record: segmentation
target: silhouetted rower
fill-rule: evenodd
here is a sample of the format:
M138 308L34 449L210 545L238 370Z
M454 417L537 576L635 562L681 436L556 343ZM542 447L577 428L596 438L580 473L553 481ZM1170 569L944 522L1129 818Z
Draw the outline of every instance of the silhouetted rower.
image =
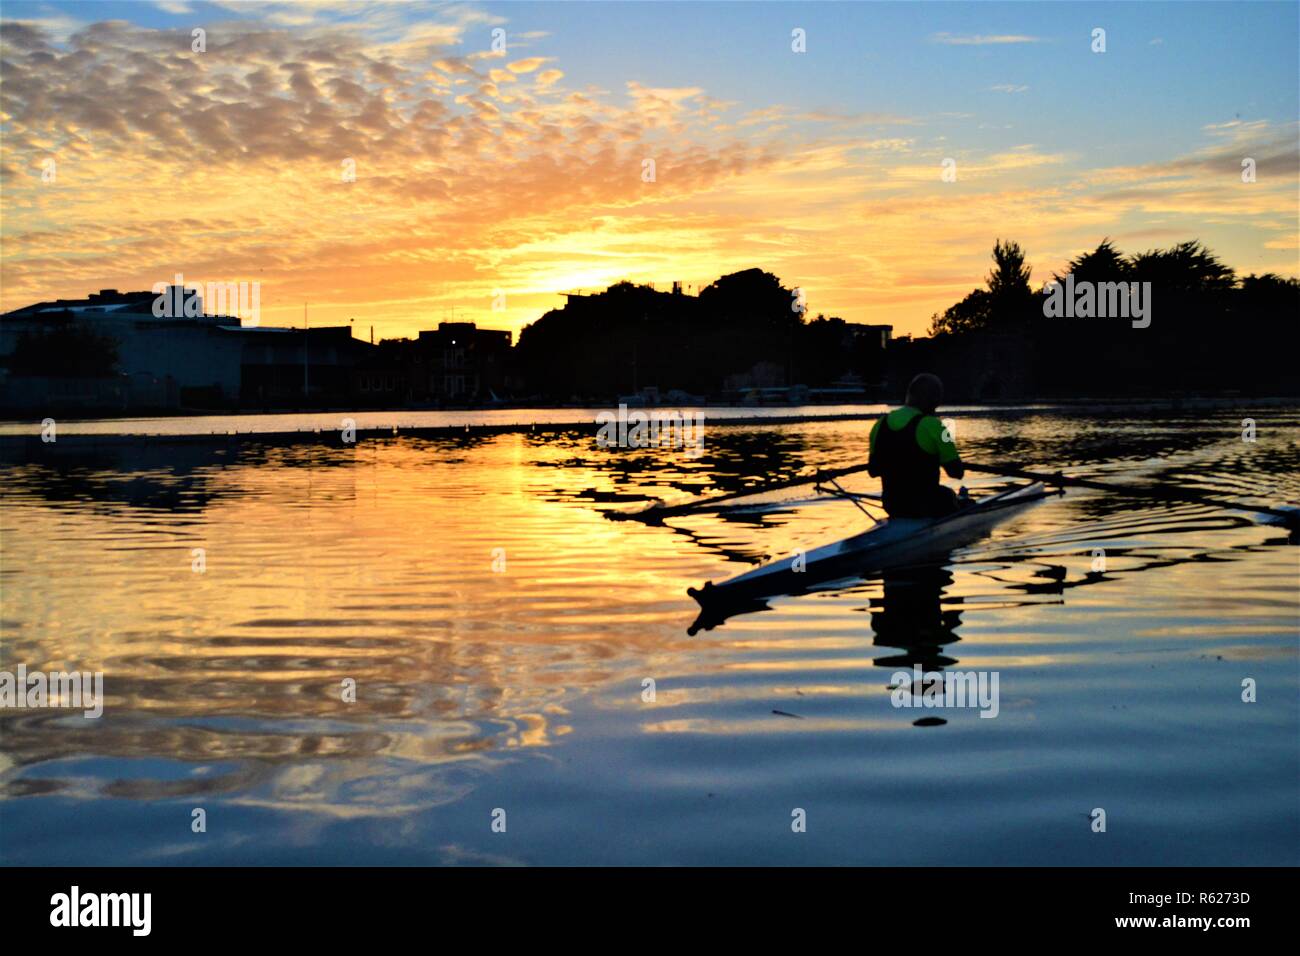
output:
M882 479L883 506L891 517L933 517L953 512L959 505L959 499L953 491L940 483L940 467L953 479L962 479L964 470L953 438L935 414L943 396L942 382L934 374L920 373L910 381L903 406L881 417L871 431L868 473Z

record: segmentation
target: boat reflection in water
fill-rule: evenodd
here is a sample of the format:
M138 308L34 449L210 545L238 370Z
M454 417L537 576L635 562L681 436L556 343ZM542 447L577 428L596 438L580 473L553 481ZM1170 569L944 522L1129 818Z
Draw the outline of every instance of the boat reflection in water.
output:
M946 646L961 640L955 632L961 621L959 609L944 610L942 604L943 591L953 583L953 577L945 567L935 565L888 572L882 576L882 596L873 603L871 620L875 646L899 649L902 653L885 655L874 660L873 665L899 671L911 671L915 668L927 675L941 672L945 668L957 664L958 660L943 653ZM943 717L920 716L913 724L917 726L938 726L948 723Z
M902 653L875 658L875 666L906 670L918 666L925 672L937 671L957 663L957 659L943 654L945 646L961 640L955 632L962 620L958 609L943 610L942 596L945 589L953 583L953 576L944 566L934 565L887 572L882 578L883 592L881 597L873 601L871 620L875 646L899 649Z
M962 640L956 632L961 623L961 610L944 606L944 593L955 581L945 564L935 563L888 570L878 575L882 586L880 596L872 599L870 619L874 646L899 651L874 658L873 666L897 672L924 674L927 680L960 662L945 652L946 647ZM721 608L704 608L688 632L692 635L718 626L730 617L771 609L765 599L749 599ZM948 723L944 718L928 715L912 721L915 726L938 726ZM909 693L920 695L919 687L915 692L903 691L904 698L910 700ZM889 690L894 691L897 685L890 683Z
M961 640L956 631L961 623L961 610L944 606L944 592L954 583L953 575L943 563L935 563L888 570L879 574L882 587L881 596L872 599L870 619L874 646L897 650L874 659L873 666L911 673L914 668L927 675L938 674L958 663L958 659L945 653L945 648ZM724 605L703 608L688 633L692 635L719 626L731 617L770 609L766 599L752 598ZM918 726L935 726L945 724L947 720L933 716L922 716L912 723Z

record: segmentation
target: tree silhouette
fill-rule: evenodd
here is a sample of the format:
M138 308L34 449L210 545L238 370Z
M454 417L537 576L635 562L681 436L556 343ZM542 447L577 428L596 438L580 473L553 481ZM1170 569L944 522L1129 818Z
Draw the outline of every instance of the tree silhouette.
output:
M1190 240L1166 250L1153 250L1130 257L1130 272L1133 280L1151 283L1154 299L1165 314L1177 314L1180 321L1196 318L1219 318L1229 305L1228 297L1236 285L1235 273L1197 240Z
M1075 282L1088 281L1098 283L1103 282L1124 281L1130 278L1131 264L1115 247L1110 239L1106 238L1093 251L1082 254L1070 262L1065 274L1074 276ZM1064 281L1064 275L1053 276L1058 281Z
M1272 273L1257 275L1252 274L1242 278L1238 295L1240 312L1259 321L1295 328L1300 312L1300 279L1284 278Z
M990 326L991 300L988 291L984 289L975 289L959 302L947 309L944 313L932 315L929 335L936 336L966 333L985 329Z
M987 289L976 289L941 315L932 315L930 335L958 334L997 329L1008 329L1022 324L1031 318L1035 307L1035 300L1029 283L1031 269L1025 262L1025 254L1017 242L998 239L993 249L994 266L987 278Z
M775 366L786 379L820 372L820 367L795 368L805 327L802 314L793 310L794 296L775 275L755 268L718 278L693 297L623 281L590 296L571 296L565 308L550 311L521 331L517 356L529 388L538 394L561 399L589 395L612 397L649 385L699 392L717 391L727 375L746 372L761 362Z
M9 359L9 368L12 375L46 376L80 378L101 378L115 374L119 359L118 344L115 338L82 325L69 323L40 334L26 334L19 338Z
M924 367L942 372L954 395L987 396L987 366L996 361L1005 378L1016 382L1006 396L1069 395L1073 397L1230 392L1245 394L1295 394L1294 356L1300 349L1300 280L1267 274L1241 278L1198 239L1127 256L1107 237L1095 248L1072 259L1065 270L1025 302L1029 276L1019 245L999 239L985 289L974 290L942 313L931 317L931 339L897 350L890 375L897 378ZM1128 314L1092 317L1046 312L1044 298L1054 283L1064 284L1068 274L1077 296L1085 294L1086 286L1125 282L1147 283L1143 320L1135 323ZM991 331L1011 337L994 342L976 334Z
M990 294L996 299L1020 296L1029 292L1030 267L1026 265L1024 253L1018 243L1010 240L996 240L993 251L994 267L986 280Z

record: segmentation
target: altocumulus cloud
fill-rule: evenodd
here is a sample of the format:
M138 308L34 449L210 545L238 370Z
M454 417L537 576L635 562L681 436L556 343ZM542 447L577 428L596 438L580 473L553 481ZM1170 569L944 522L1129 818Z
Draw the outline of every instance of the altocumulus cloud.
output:
M644 88L630 82L621 98L596 89L566 90L550 57L493 54L488 29L481 30L482 51L451 55L449 38L473 50L464 21L421 25L381 41L370 31L327 23L290 27L245 20L207 25L206 52L192 53L190 29L150 29L118 20L88 24L61 41L37 23L7 20L0 27L6 69L0 99L7 126L0 155L6 198L6 301L84 282L85 275L146 276L158 271L158 249L190 271L259 272L297 262L334 277L402 255L458 262L462 281L487 269L501 235L490 234L508 219L521 234L530 219L542 232L600 209L681 197L763 164L772 148L719 137L714 127L720 104L696 88ZM158 189L165 184L170 208L187 211L185 233L158 221ZM357 186L341 206L339 167L346 158L357 163ZM655 156L663 182L653 194L641 188L641 161ZM42 189L41 162L57 159L60 190ZM380 265L371 273L390 293L404 282ZM346 231L329 225L341 215L351 216Z

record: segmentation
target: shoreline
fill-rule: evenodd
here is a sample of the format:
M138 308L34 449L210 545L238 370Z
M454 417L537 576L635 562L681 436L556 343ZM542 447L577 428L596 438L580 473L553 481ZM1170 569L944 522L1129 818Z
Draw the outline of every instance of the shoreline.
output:
M328 406L316 408L281 408L265 410L192 408L188 409L136 409L129 411L78 409L55 410L49 417L64 416L68 421L93 422L219 418L244 418L315 415L393 415L458 414L479 415L491 413L595 409L616 410L621 403L593 400L588 402L528 403L438 408L397 406L381 408L361 408L353 406ZM1056 408L1149 405L1218 404L1228 402L1273 403L1300 402L1300 395L1255 395L1225 393L1211 396L1160 395L1055 397L1044 396L945 403L947 408L1011 409L1033 407ZM686 404L661 403L656 405L626 404L629 411L720 410L747 412L773 412L789 409L826 409L894 407L902 400L885 399L881 400L822 403L748 405L709 401ZM35 420L20 413L29 409L0 408L0 427Z
M0 422L0 428L24 427L24 431L0 431L0 453L11 453L36 445L45 449L37 457L46 457L61 446L81 451L102 447L185 444L285 444L322 441L334 446L345 447L340 425L240 431L237 427L203 432L115 431L76 431L76 425L169 421L184 418L238 418L258 416L172 416L166 419L72 419L56 424L56 442L42 441L40 420ZM1013 416L1083 408L1092 414L1256 408L1300 407L1300 398L1288 396L1246 397L1113 399L1078 399L1024 403L988 403L946 406L944 414L978 413ZM505 422L459 421L431 424L404 424L397 422L355 425L355 443L363 439L481 437L515 433L554 434L589 429L594 433L599 424L593 416L548 421L520 420ZM827 407L826 414L810 410L818 406L795 406L783 415L777 407L748 408L732 406L662 406L634 409L638 411L673 413L705 412L705 427L758 427L874 420L887 404ZM390 415L413 414L409 411L365 412L339 410L307 413L278 413L270 417ZM551 406L536 412L586 408L590 412L605 410L590 406ZM744 411L749 414L709 417L709 410ZM481 415L485 410L463 410L466 415Z

